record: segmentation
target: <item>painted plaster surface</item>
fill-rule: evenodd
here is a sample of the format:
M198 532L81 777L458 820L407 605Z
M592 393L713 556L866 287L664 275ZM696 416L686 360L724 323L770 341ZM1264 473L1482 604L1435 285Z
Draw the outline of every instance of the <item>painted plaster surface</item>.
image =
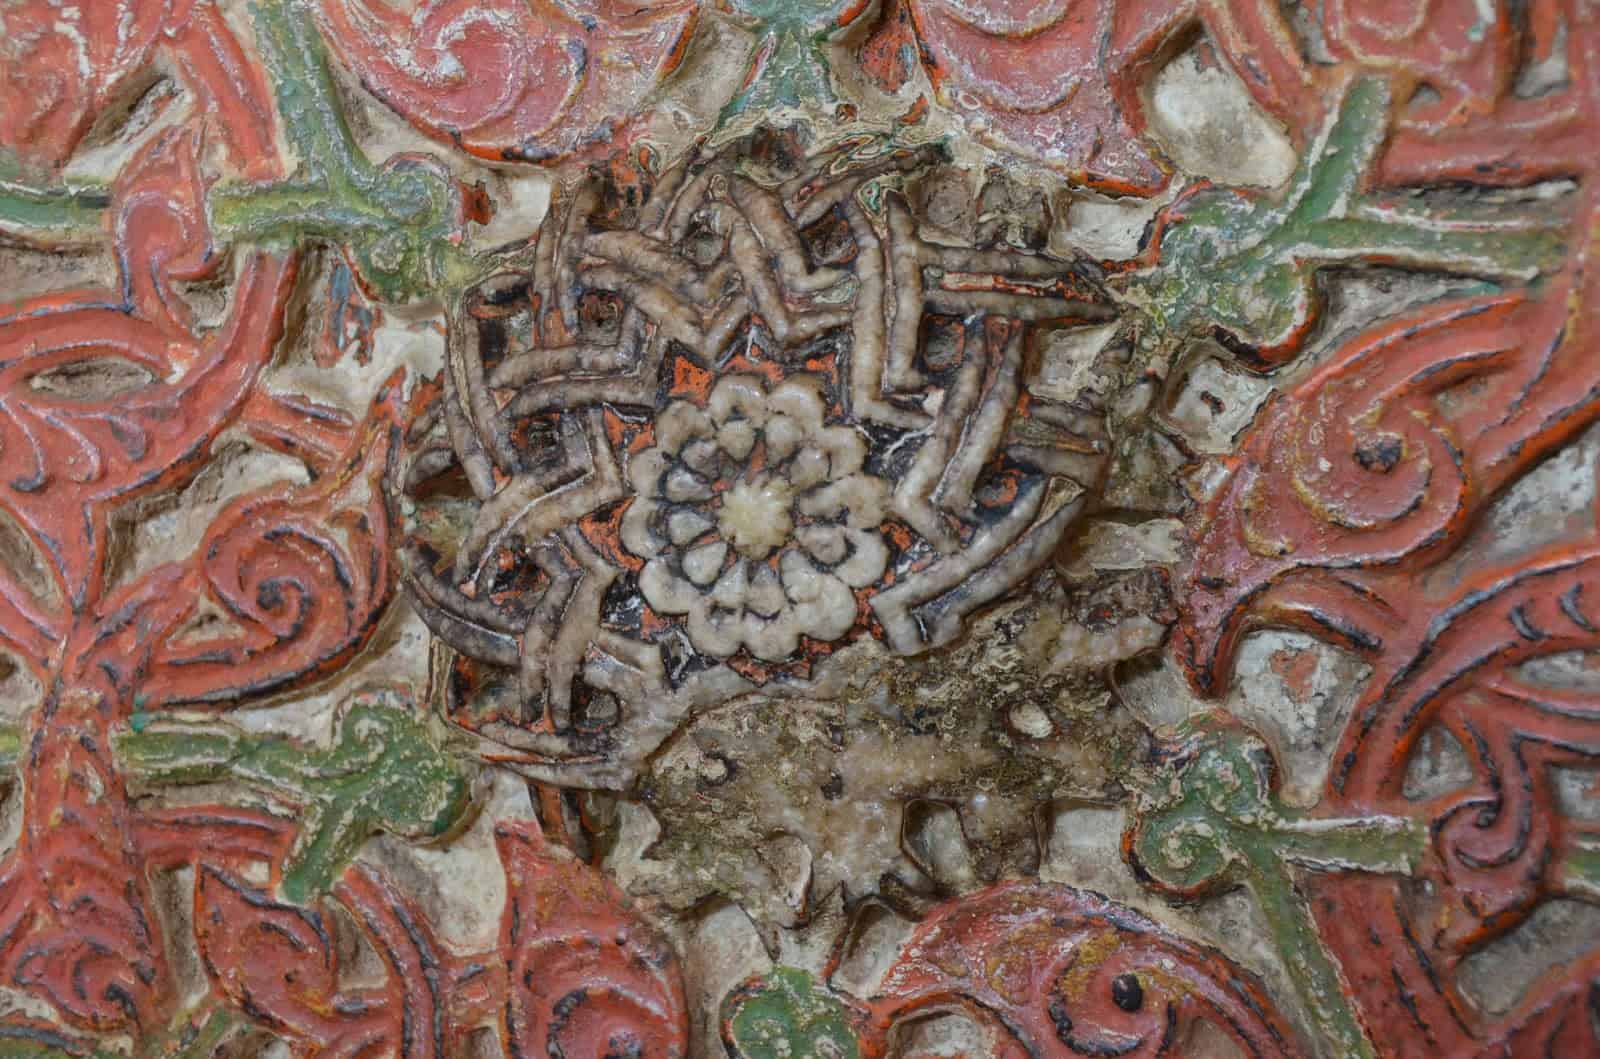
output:
M0 0L0 1056L60 1059L712 1059L1600 1056L1600 587L1597 285L1600 10L1589 0L650 0Z

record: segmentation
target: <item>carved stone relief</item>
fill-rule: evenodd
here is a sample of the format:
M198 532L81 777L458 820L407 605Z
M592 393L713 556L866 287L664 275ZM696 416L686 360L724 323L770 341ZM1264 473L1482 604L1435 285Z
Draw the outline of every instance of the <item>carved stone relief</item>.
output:
M0 0L0 1056L519 1058L1600 1055L1600 841L1594 431L1600 396L1592 334L1600 13L1586 0L1295 1L567 0Z

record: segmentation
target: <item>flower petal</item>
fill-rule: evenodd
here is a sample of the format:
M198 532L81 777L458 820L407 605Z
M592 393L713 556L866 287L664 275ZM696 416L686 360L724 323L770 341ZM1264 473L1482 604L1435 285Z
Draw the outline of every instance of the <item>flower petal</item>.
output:
M677 503L706 500L710 499L713 494L711 488L704 478L685 467L679 466L669 471L666 476L663 491L666 498Z
M693 404L683 401L675 401L657 416L655 426L657 447L665 453L678 454L692 440L711 436L713 428L705 412Z
M830 574L819 574L816 579L816 595L812 600L795 603L794 610L800 629L807 635L819 640L830 641L838 639L845 635L855 623L857 610L854 596L840 579Z
M633 554L648 559L660 553L662 544L650 526L659 507L654 500L644 496L635 497L623 515L620 528L620 538L625 548Z
M722 454L720 449L715 441L701 439L690 443L683 449L683 460L692 469L711 478L715 478L720 470Z
M767 399L767 406L774 414L783 414L791 417L811 434L823 428L824 404L820 391L821 381L816 375L804 374L791 377L774 389Z
M650 447L628 457L627 475L629 483L634 492L642 496L659 496L659 482L667 467L667 457L660 448Z
M743 638L752 654L763 661L780 662L792 657L799 647L800 629L797 616L786 603L784 609L773 619L763 619L748 611L743 617Z
M747 609L764 618L774 618L788 605L788 600L784 592L777 573L771 566L763 563L754 565L754 569L749 578L749 587L745 597L745 605Z
M879 533L853 529L843 530L848 537L852 551L847 560L836 566L832 572L848 585L854 588L861 588L874 584L882 577L888 561L888 549Z
M807 445L801 449L786 467L787 475L795 490L805 490L824 481L828 477L829 463L829 456L820 449Z
M859 472L864 465L866 449L859 433L853 427L835 426L818 431L810 443L828 454L830 458L830 477L839 478Z
M689 583L678 576L664 557L656 557L647 562L639 577L640 590L653 609L663 614L676 615L687 614L701 600L701 596Z
M795 535L803 547L819 562L832 567L846 558L848 547L844 529L838 525L822 523L804 526L797 530Z
M800 549L791 548L785 551L780 559L780 573L785 592L789 599L797 603L803 603L815 600L821 592L820 580L823 575Z
M721 571L729 550L725 542L717 540L693 549L684 555L682 562L684 573L693 584L704 587L716 580Z
M837 518L842 512L851 528L869 529L880 524L885 519L888 501L888 486L880 479L866 474L856 474L812 490L800 497L796 505L802 514L818 518Z
M781 462L793 454L805 438L805 432L800 423L788 415L774 415L766 425L764 434L769 462L774 463Z
M723 573L710 593L711 599L721 607L731 610L740 610L745 606L747 597L747 563L739 559L724 573Z
M692 508L678 508L669 515L667 522L668 537L675 546L684 547L713 527L714 522L699 510ZM626 526L626 515L623 524Z
M688 617L688 629L691 642L701 652L720 658L726 658L736 653L742 645L742 616L740 612L719 608L707 597L699 596Z
M755 426L748 420L739 419L731 421L721 426L718 432L718 442L722 449L737 460L742 460L749 456L755 442Z

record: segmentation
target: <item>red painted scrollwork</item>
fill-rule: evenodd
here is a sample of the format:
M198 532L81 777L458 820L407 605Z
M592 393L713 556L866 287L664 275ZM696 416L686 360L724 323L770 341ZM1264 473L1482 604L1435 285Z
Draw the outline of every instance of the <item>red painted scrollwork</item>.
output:
M104 703L80 689L69 689L45 704L32 735L24 778L29 792L22 837L0 867L4 905L0 917L0 936L5 939L0 967L5 984L45 998L71 1024L90 1030L142 1029L156 1025L169 972L139 851L129 839L130 812L104 737L106 722Z
M689 1054L684 990L673 952L664 938L630 913L616 885L561 847L546 843L536 827L505 825L495 837L512 886L502 930L501 947L507 959L508 988L505 1017L508 1054L627 1055L648 1059L682 1059Z
M6 10L6 44L0 58L0 141L28 164L57 168L65 162L102 114L118 100L147 87L151 64L158 54L170 60L199 98L207 132L222 142L241 171L253 177L271 175L277 163L265 78L245 53L212 0L117 0L112 11L54 4L44 0L28 0Z
M1221 957L1183 941L1132 910L1093 894L1061 887L1021 883L998 886L941 907L921 923L884 978L879 994L870 1003L869 1054L884 1054L895 1026L937 1010L961 1011L991 1031L995 1057L1022 1059L1034 1056L1177 1056L1202 1046L1197 1033L1217 1034L1250 1056L1296 1055L1294 1036L1259 985Z
M1117 194L1150 194L1166 186L1170 168L1154 151L1146 133L1144 86L1172 50L1202 26L1248 87L1270 111L1314 123L1320 80L1299 55L1294 37L1273 3L1202 0L1075 3L1067 0L1039 4L1009 0L889 0L863 50L864 66L882 85L896 90L906 81L910 58L920 56L936 89L953 109L971 119L978 134L1026 155L1037 157L1090 185Z
M312 406L267 396L255 388L280 337L295 264L286 256L258 253L239 261L221 320L201 322L185 296L186 285L216 278L229 263L210 238L202 168L218 159L238 175L260 178L281 174L266 83L212 4L121 4L120 18L88 18L42 3L5 12L7 37L21 55L4 63L0 134L24 161L53 166L65 160L112 99L140 84L158 53L176 69L197 101L189 121L154 136L129 159L111 189L106 233L116 249L120 286L43 295L17 304L0 319L0 506L21 534L38 574L28 578L25 557L7 564L0 587L0 636L44 688L45 700L24 731L22 837L4 861L4 983L45 999L71 1028L144 1037L164 1027L174 1002L172 977L150 887L153 870L170 857L129 799L110 752L110 730L133 711L174 702L233 702L322 671L364 643L389 593L381 488L396 421L395 403L380 401L366 429ZM182 486L210 462L217 437L235 425L304 459L320 477L309 486L247 494L219 515L195 555L110 589L110 521L118 506ZM228 616L219 635L181 638L204 599ZM206 895L215 899L227 869L214 865L199 875ZM87 387L79 381L98 372L117 382ZM219 824L204 840L225 842Z
M1583 11L1569 5L1532 5L1519 38L1491 5L1330 5L1328 46L1341 57L1388 69L1430 101L1401 109L1377 179L1398 182L1451 178L1517 184L1554 176L1577 180L1566 264L1540 287L1434 302L1339 345L1310 375L1264 407L1205 509L1173 649L1197 689L1225 690L1241 636L1262 626L1294 627L1357 652L1374 667L1334 756L1321 811L1337 818L1412 817L1428 821L1428 854L1412 883L1364 873L1317 878L1312 905L1324 940L1336 956L1382 1054L1589 1054L1598 1046L1586 1011L1600 965L1595 951L1535 982L1509 1012L1480 1011L1456 978L1465 961L1556 897L1592 900L1593 823L1559 810L1553 778L1559 768L1591 768L1600 757L1600 716L1592 693L1538 683L1521 666L1596 645L1594 530L1507 562L1474 562L1461 546L1496 497L1600 417L1593 325L1600 301L1592 266L1597 203L1591 162L1574 137L1599 115L1592 69L1600 39ZM1425 733L1443 731L1460 745L1473 778L1457 790L1417 800L1405 780ZM1512 92L1512 57L1549 57L1558 25L1562 78L1535 101Z
M686 0L631 4L612 2L571 6L558 2L432 0L415 13L403 12L387 0L323 0L321 14L335 49L378 96L430 135L492 160L542 161L585 149L609 153L617 148L638 102L679 63L695 23L696 5Z
M10 49L0 80L0 139L28 165L59 168L106 109L147 83L154 61L176 70L195 99L188 120L156 135L130 157L111 190L106 235L115 247L121 285L34 297L0 316L0 506L20 533L24 558L0 567L0 637L46 691L22 738L23 834L0 866L0 980L49 1004L64 1031L12 1020L3 1035L79 1050L72 1033L124 1033L141 1042L165 1031L179 1000L153 892L155 875L190 868L196 947L216 998L307 1056L454 1057L472 1033L498 1026L513 1055L560 1040L578 1051L592 1042L667 1042L662 1056L685 1055L683 995L672 951L627 909L617 888L528 829L500 835L511 887L501 950L461 955L442 945L413 901L372 867L352 867L308 905L281 897L286 858L305 855L286 819L222 805L150 810L133 801L112 754L112 734L173 705L225 709L330 672L367 642L392 592L384 479L399 438L403 378L391 378L360 424L341 411L257 385L279 342L295 267L289 255L256 253L237 264L221 321L202 321L186 296L189 285L221 276L230 259L212 240L206 196L213 166L250 181L283 176L266 78L210 2L123 4L116 20L30 4L4 14ZM603 127L612 90L599 70L626 51L638 92L671 67L693 12L681 3L652 12L604 11L601 21L521 10L434 10L435 23L411 44L447 66L448 23L466 18L474 50L486 31L506 44L500 98L485 97L480 64L465 91L428 98L414 116L429 129L458 131L476 149L532 156ZM248 491L221 509L192 554L112 585L111 520L118 506L192 482L227 429L305 463L311 481ZM414 90L380 35L400 31L392 13L328 3L326 19L351 31L339 38L376 89ZM381 963L381 981L355 988L341 982L341 924L352 924ZM85 388L80 379L103 375L122 382ZM571 84L550 76L565 61ZM590 974L597 953L607 981Z
M1325 54L1308 57L1305 28L1293 25L1282 5L1249 0L1141 0L1131 3L1011 3L1004 0L889 0L862 46L860 60L870 76L890 91L902 88L919 58L944 101L970 120L975 134L1061 169L1092 186L1119 193L1149 194L1167 185L1169 167L1147 135L1145 87L1162 61L1201 32L1258 103L1300 137L1316 130L1349 67L1390 76L1404 105L1378 174L1383 183L1399 185L1448 180L1515 185L1566 174L1589 154L1584 147L1593 54L1577 30L1593 17L1579 0L1542 0L1521 6L1472 0L1330 1L1313 14L1313 36ZM1527 84L1516 81L1521 70L1538 71Z

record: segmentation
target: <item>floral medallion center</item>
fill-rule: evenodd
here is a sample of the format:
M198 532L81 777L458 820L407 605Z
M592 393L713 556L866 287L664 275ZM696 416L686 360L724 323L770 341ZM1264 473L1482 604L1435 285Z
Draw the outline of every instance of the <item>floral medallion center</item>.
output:
M725 494L719 520L719 531L739 551L750 559L763 559L788 539L793 529L789 508L792 501L792 492L786 481L771 475L757 474L752 481L739 481Z
M767 129L663 163L622 161L562 188L536 242L536 259L481 286L458 321L439 417L412 435L408 493L419 514L403 561L406 583L424 621L457 652L450 716L528 757L528 765L624 776L671 728L637 720L655 702L664 719L778 680L797 688L817 678L813 668L848 644L873 639L892 655L916 655L954 642L974 613L1009 594L1052 555L1103 460L1095 398L1080 412L1040 384L1038 360L1051 333L1106 323L1115 314L1102 271L1086 260L1017 250L974 232L961 243L923 236L931 188L962 189L971 175L936 145L906 147L869 135L809 154L803 129ZM569 723L594 711L597 738L619 740L599 766L591 739Z
M762 661L784 661L797 652L802 635L827 642L844 636L856 622L857 606L853 590L873 585L885 572L889 551L878 528L885 518L889 490L882 480L863 471L867 447L856 428L827 422L821 377L801 372L770 388L761 375L739 373L721 377L703 407L686 399L670 403L656 420L656 444L631 457L627 473L638 495L624 516L621 537L626 549L647 561L639 581L646 603L664 615L687 615L689 638L698 651L727 658L743 648Z

